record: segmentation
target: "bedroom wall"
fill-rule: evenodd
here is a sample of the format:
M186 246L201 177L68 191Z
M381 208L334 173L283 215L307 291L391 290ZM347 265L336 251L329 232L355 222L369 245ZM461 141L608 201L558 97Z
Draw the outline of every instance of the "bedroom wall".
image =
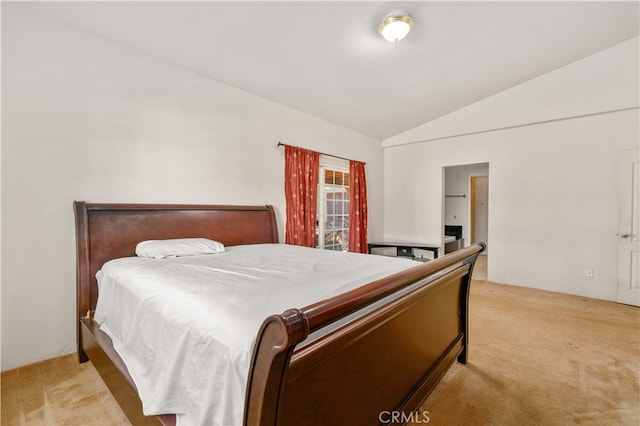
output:
M444 117L384 141L385 151L385 239L440 241L443 219L443 167L476 163L489 163L489 236L491 252L488 258L488 277L491 281L531 287L609 300L616 300L618 178L618 158L621 150L637 148L640 140L638 46L638 37L530 81ZM585 278L585 268L593 268L594 278Z
M275 147L278 141L364 161L367 165L371 238L381 238L383 209L382 150L380 142L163 62L125 47L31 12L18 3L2 3L2 311L2 371L75 351L75 242L72 201L246 204L274 204L281 231L284 211L283 176L283 150Z

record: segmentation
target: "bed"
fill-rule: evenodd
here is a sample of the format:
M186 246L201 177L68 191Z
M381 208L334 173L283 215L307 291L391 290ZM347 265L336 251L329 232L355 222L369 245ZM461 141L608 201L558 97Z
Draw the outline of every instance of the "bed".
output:
M466 363L468 347L468 293L474 261L485 245L479 243L424 264L407 260L394 264L395 272L373 274L376 265L383 262L382 256L349 254L348 261L358 256L369 262L365 276L347 288L325 279L332 292L310 303L294 298L289 303L301 303L275 312L233 309L238 324L251 323L256 332L246 357L246 371L240 375L242 401L232 401L240 415L236 424L252 425L359 424L401 423L416 419L417 410L454 361ZM275 212L271 206L175 205L139 204L100 204L77 201L74 205L77 247L77 325L78 355L81 363L90 359L132 424L178 424L182 414L154 411L154 415L145 417L138 387L130 372L131 360L125 362L118 350L120 342L102 329L94 317L97 305L107 299L108 292L99 300L97 274L111 264L144 262L135 255L136 246L140 241L182 238L209 238L222 243L227 249L223 256L239 255L245 259L256 250L271 249L281 257L294 257L293 248L279 244ZM198 355L205 363L217 358ZM288 303L287 297L278 297L279 303ZM222 256L207 261L228 261ZM211 391L211 399L221 396ZM320 250L306 249L319 255Z

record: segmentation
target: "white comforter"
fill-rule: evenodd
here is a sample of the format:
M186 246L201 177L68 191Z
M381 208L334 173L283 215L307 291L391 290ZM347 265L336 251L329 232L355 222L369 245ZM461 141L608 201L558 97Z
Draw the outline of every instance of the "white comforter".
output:
M98 272L99 296L95 319L112 339L115 348L125 362L138 388L146 415L176 413L178 425L238 425L242 423L245 389L254 341L263 320L270 315L280 313L289 308L300 308L390 274L416 265L412 260L320 250L280 244L229 246L224 253L161 260L135 257L111 260Z

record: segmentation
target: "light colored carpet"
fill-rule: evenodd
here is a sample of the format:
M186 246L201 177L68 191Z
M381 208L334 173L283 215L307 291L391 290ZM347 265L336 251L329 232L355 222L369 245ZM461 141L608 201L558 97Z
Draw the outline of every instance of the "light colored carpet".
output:
M614 303L474 280L471 296L469 364L465 365L455 364L421 408L429 414L418 416L413 424L446 425L640 425L640 309ZM74 354L2 373L1 425L128 425L128 421L111 396L90 363L78 364ZM482 275L478 268L476 278Z
M79 364L76 355L72 354L1 373L1 425L71 425L75 426L86 425L131 425L90 362Z
M455 364L425 402L421 411L428 411L429 425L640 425L640 308L615 303L519 287L474 281L471 292L469 361L467 365Z

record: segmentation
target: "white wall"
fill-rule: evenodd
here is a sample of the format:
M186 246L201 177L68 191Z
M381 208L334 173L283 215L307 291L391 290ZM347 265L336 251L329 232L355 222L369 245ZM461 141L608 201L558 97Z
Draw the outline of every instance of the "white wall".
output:
M392 239L433 241L439 239L443 222L443 166L490 162L489 197L489 239L491 243L488 278L493 281L611 300L616 299L618 158L620 150L637 147L640 142L638 42L635 38L439 119L384 141L385 151L385 238ZM594 269L594 278L584 278L585 268Z
M284 208L283 179L283 151L275 146L279 141L367 162L371 238L381 238L383 208L382 151L381 142L172 66L122 46L26 11L17 3L2 4L2 371L75 351L75 242L72 200L99 202L145 202L242 204L274 204L282 236Z
M586 115L606 111L638 107L640 86L638 53L640 49L639 37L635 37L596 54L534 79L434 120L382 141L384 146L388 147L401 144L433 140L512 126L524 125L567 117Z

